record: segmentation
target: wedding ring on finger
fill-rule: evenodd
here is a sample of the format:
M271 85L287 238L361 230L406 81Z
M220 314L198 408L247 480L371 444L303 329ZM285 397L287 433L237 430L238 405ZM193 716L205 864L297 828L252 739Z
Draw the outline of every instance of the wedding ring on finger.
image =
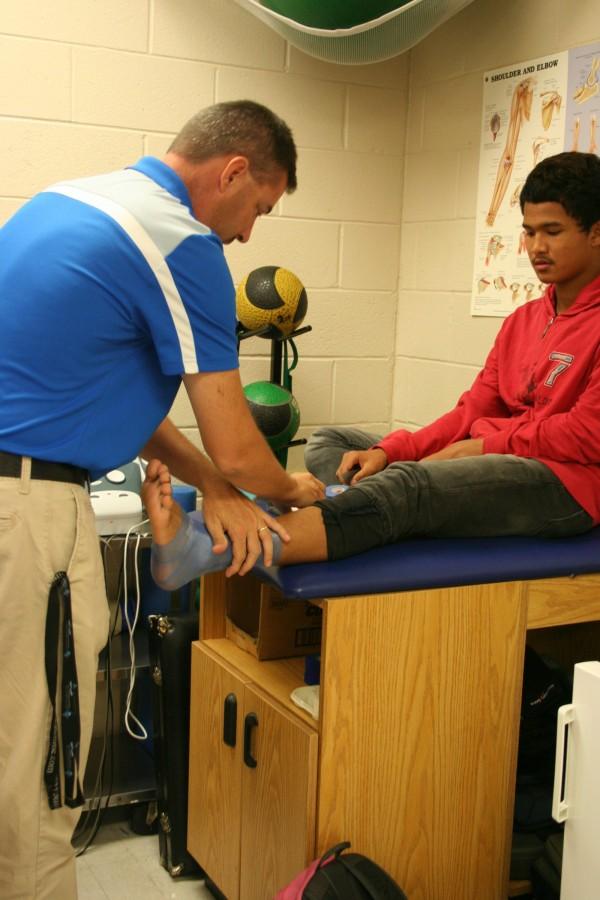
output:
M269 530L268 526L264 525L258 529L258 534L260 535L262 531Z

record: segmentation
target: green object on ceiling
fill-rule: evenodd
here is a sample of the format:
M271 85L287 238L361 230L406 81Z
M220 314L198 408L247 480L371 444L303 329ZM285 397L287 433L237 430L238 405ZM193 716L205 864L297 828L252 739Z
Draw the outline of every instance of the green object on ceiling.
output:
M407 4L411 0L404 0L400 3L396 0L371 0L367 2L363 0L260 0L262 6L304 25L311 27L333 30L350 28L374 20Z
M238 4L270 27L292 45L307 54L326 62L347 65L362 65L380 62L394 57L413 47L444 22L474 0L357 0L235 0Z

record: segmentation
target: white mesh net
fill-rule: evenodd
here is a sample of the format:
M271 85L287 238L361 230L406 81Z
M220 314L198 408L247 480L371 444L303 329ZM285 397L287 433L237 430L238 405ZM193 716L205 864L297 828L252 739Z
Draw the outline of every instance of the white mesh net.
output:
M347 65L361 65L383 61L405 52L425 37L438 26L469 4L473 0L410 0L396 9L377 18L349 28L329 29L311 27L292 19L294 3L290 0L288 17L273 11L256 0L235 0L238 4L253 14L276 31L291 44L306 53L324 61Z

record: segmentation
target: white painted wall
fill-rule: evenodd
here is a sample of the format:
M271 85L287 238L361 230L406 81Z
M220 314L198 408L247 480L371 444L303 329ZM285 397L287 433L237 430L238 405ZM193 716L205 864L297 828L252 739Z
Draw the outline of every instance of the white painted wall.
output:
M162 154L180 125L199 108L216 101L247 97L269 105L290 123L299 145L299 190L284 197L272 215L258 222L251 243L226 249L236 283L258 265L282 265L297 273L308 289L310 334L298 338L299 362L293 386L303 415L300 436L325 423L361 424L374 430L422 424L451 406L460 392L472 381L501 322L469 316L483 71L596 40L600 37L600 0L477 0L406 54L376 66L346 67L319 62L293 48L230 0L0 0L0 224L35 192L56 180L120 168L145 153ZM269 377L268 342L255 337L242 345L243 382ZM179 395L174 410L175 421L193 438L196 430L186 397ZM301 450L290 453L291 467L301 466Z
M0 224L26 199L53 181L122 167L145 153L162 154L181 125L198 109L213 102L244 97L268 104L292 126L299 148L299 190L285 197L269 218L258 221L252 241L226 250L236 283L258 265L282 265L294 271L307 287L312 333L297 340L301 357L293 385L302 413L302 435L321 422L350 421L386 429L390 424L399 256L399 235L409 56L379 65L351 68L323 64L289 47L280 37L230 0L12 0L0 0ZM268 341L253 338L243 344L242 377L245 382L269 377ZM174 409L175 420L193 438L196 431L187 398L181 393ZM301 465L301 450L289 464Z

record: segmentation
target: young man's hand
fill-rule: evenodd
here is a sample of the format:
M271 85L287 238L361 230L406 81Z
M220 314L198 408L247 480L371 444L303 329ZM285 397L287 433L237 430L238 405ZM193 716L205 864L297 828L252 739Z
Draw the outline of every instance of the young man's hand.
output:
M380 447L362 451L348 451L343 456L340 465L337 470L336 474L340 483L344 484L355 485L364 478L377 473L382 470L387 466L388 462L386 454ZM353 475L352 471L358 469Z
M445 448L424 458L420 461L429 461L448 460L483 455L483 439L467 439L449 445Z

